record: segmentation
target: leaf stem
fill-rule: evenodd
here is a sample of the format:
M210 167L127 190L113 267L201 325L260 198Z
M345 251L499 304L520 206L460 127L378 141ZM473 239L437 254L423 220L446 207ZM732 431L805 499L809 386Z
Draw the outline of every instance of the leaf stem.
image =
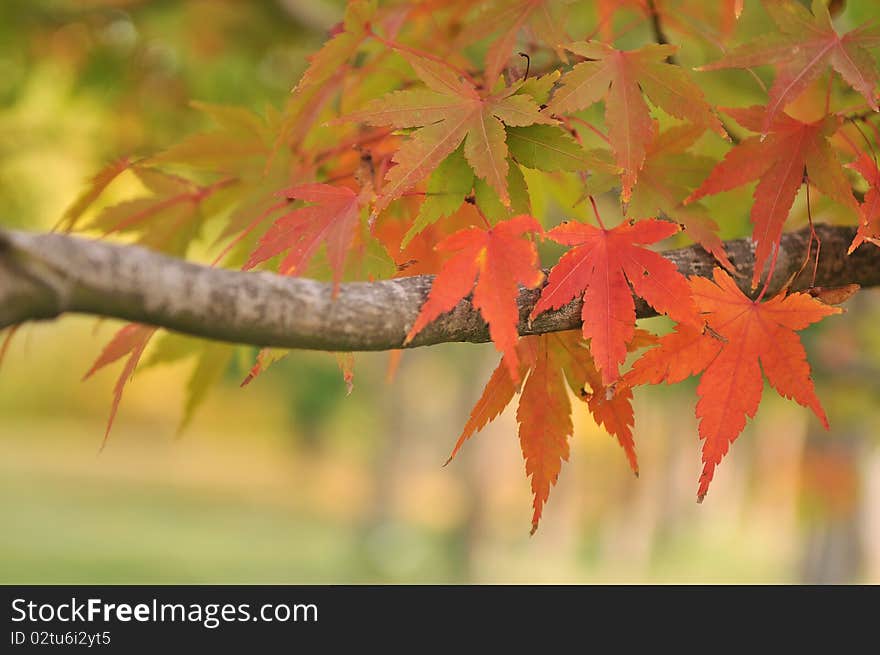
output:
M873 145L859 126L855 120L850 119L850 121L865 142L867 146L871 153L875 166L877 165L877 154L875 150ZM858 150L856 150L857 157L859 154ZM850 143L855 149L855 146L850 142Z
M789 279L784 288L786 288L796 279L797 279L806 267L811 257L812 247L814 239L817 244L817 249L811 282L811 286L815 286L820 251L821 249L821 241L815 229L812 218L810 189L809 184L809 177L806 168L804 174L804 182L806 189L806 205L809 224L810 234L806 252L804 260L800 267Z
M475 201L472 205L478 214L481 218L485 225L487 230L491 230L492 226L490 222L486 216Z
M602 230L607 230L607 229L602 220L598 209L597 204L593 195L588 195L589 199L591 203L594 213L598 223Z

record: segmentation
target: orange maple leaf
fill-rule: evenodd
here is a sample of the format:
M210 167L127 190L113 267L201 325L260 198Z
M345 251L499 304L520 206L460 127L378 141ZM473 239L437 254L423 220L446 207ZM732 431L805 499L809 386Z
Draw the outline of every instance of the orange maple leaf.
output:
M435 245L453 233L470 227L481 220L479 213L474 205L462 201L461 206L444 220L429 224L412 236L407 243L406 238L412 227L411 215L419 211L416 207L411 214L398 216L387 213L375 224L374 233L389 253L393 253L398 267L397 277L405 277L428 274L433 275L439 272L449 254L435 250Z
M840 36L833 27L827 4L822 0L813 0L812 15L801 3L791 0L764 0L765 8L779 28L779 33L762 36L731 51L719 61L703 66L698 70L713 70L727 68L746 68L767 64L776 65L777 72L759 130L763 135L771 131L773 123L788 104L793 101L830 66L839 73L848 84L862 95L874 111L879 111L875 96L878 79L876 63L867 49L880 45L880 30L876 25L866 24Z
M296 275L310 261L322 243L326 244L327 257L333 273L334 293L337 289L342 276L347 253L352 243L359 224L361 208L366 192L359 194L347 187L316 183L292 187L282 193L289 199L303 200L314 204L294 210L279 217L261 238L242 269L249 270L258 264L284 252L288 252L279 267L279 273L286 275Z
M557 123L540 111L537 104L529 95L516 93L517 86L506 87L493 92L481 91L469 81L461 78L453 69L436 62L407 53L402 53L428 89L395 91L370 103L362 110L348 115L344 119L361 121L372 125L405 128L419 127L393 157L394 166L389 169L382 192L375 205L374 213L378 214L394 200L423 179L464 141L464 155L475 174L491 186L506 206L510 201L507 188L508 156L505 127Z
M633 418L631 389L623 387L615 391L605 387L591 357L586 343L577 330L524 337L517 344L517 380L525 379L517 411L521 447L534 498L533 504L532 533L536 530L551 488L557 480L563 462L569 458L568 440L573 432L570 403L566 385L586 404L596 423L617 439L623 449L633 471L639 473L632 434ZM505 356L493 373L471 414L447 462L452 460L467 440L494 419L506 408L521 386L511 375ZM636 349L654 342L653 335L638 329L630 347Z
M726 137L726 133L708 105L702 92L680 67L667 63L665 59L677 51L677 47L670 45L651 45L632 51L619 51L603 43L589 41L566 45L567 49L590 60L578 64L561 77L560 85L546 111L555 114L565 114L584 109L605 98L605 118L617 163L623 171L621 196L624 202L628 201L633 186L644 163L647 148L656 136L656 129L642 91L655 104L677 118L711 129Z
M588 350L590 345L576 332L557 333L550 341L552 345L562 356L562 367L573 390L586 403L595 422L618 440L635 475L639 476L639 469L632 432L634 421L631 389L626 386L607 387ZM633 338L627 345L627 351L632 352L656 343L656 336L644 330L636 329Z
M532 535L536 531L544 505L549 497L550 489L557 481L563 461L567 461L569 456L569 439L573 432L570 403L565 386L566 381L561 371L560 362L554 357L549 338L539 338L535 344L534 361L531 371L523 387L516 415L519 426L519 438L527 475L531 480L533 499Z
M610 385L617 379L619 366L626 359L627 345L635 334L635 307L632 290L657 310L680 322L698 324L698 316L687 281L670 261L638 244L652 244L680 231L679 225L654 219L624 223L612 229L598 228L578 222L563 223L549 232L548 236L556 242L574 247L565 254L551 271L547 283L531 314L532 318L549 309L557 309L583 294L583 336L590 340L591 353L602 375L603 384Z
M765 302L755 301L744 295L731 276L718 267L714 271L714 282L696 276L690 280L694 298L710 328L702 331L688 325L679 325L674 332L660 338L659 345L642 356L624 378L625 383L631 385L679 382L692 375L702 374L697 390L696 416L700 419L699 434L704 442L702 452L703 470L699 481L698 500L705 497L715 469L744 427L747 417L754 417L759 405L763 387L762 370L770 384L780 395L812 409L827 430L828 421L815 392L805 351L796 331L842 310L825 304L804 293L781 294Z
M684 201L688 203L705 196L729 190L758 179L750 216L754 225L753 240L757 243L752 288L756 287L768 260L778 249L783 227L806 172L808 180L827 196L846 206L857 209L857 204L842 167L828 140L840 126L839 117L829 116L814 123L805 123L781 113L774 120L766 137L754 136L745 139L727 153L697 190ZM764 114L762 106L742 109L724 109L744 127L757 132L761 129Z
M516 301L518 293L517 284L532 288L540 284L544 276L538 265L538 256L534 243L521 237L527 233L543 231L537 221L529 215L519 215L488 229L472 228L459 231L446 238L435 247L439 251L456 252L443 266L434 281L427 299L406 338L407 344L433 320L454 308L458 302L473 292L473 303L489 326L491 336L498 350L504 354L512 377L518 379L518 362L515 348L518 336L517 328L519 317Z

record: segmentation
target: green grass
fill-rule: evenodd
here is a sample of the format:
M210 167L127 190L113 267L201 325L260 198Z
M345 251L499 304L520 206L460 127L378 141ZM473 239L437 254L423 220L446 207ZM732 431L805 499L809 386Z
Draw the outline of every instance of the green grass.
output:
M7 473L0 486L4 500L0 518L5 528L0 539L1 582L10 583L275 583L344 582L356 577L352 534L345 527L307 518L278 508L187 491L157 488L153 485L109 484L85 480L59 480Z

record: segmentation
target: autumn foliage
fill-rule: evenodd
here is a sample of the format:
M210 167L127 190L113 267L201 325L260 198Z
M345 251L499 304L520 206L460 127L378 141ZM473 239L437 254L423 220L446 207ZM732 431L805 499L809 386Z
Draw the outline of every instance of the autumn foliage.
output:
M633 472L638 473L633 395L639 387L699 377L696 406L703 465L697 492L702 501L723 457L759 406L765 379L774 390L808 408L828 427L797 332L840 310L807 293L767 293L784 229L816 217L859 226L852 248L880 246L880 171L875 154L880 134L871 122L877 110L879 24L855 23L841 4L814 0L809 8L797 0L654 0L572 3L561 0L377 2L354 0L322 49L314 54L284 107L259 114L240 108L199 105L217 129L190 137L155 156L119 159L97 174L62 219L61 228L115 235L183 258L199 240L210 246L215 265L326 279L335 284L428 273L437 275L406 342L468 297L487 323L500 358L451 455L517 398L518 438L534 498L533 531L569 452L574 413L585 412L618 441ZM125 359L112 404L111 423L125 384L138 367L195 357L187 417L230 358L233 348L128 325L112 339L87 375L119 359ZM518 291L543 286L530 319L582 299L582 331L519 337ZM685 278L658 249L698 242L718 261L711 278ZM122 175L136 175L145 194L100 210L94 208L106 188ZM725 251L720 235L751 237L755 245L755 269L739 271ZM636 324L635 296L667 318L656 336ZM285 353L265 349L246 383ZM350 356L339 359L348 383L352 373Z

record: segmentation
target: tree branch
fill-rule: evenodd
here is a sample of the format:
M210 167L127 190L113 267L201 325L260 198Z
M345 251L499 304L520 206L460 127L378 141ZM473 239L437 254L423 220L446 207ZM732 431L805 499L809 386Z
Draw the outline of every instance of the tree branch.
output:
M286 277L266 272L241 272L212 268L158 254L143 248L59 234L36 234L0 229L0 329L29 320L51 319L65 313L81 313L139 322L211 339L265 346L342 351L386 350L400 348L431 287L433 276L420 276L373 282L355 282L341 285L337 299L332 298L332 285L304 278ZM830 287L854 283L864 286L880 286L880 249L867 244L848 257L845 253L855 233L855 228L817 225L822 244L816 279L817 286ZM490 340L487 326L467 299L420 333L408 347L458 341L483 342ZM541 290L519 290L520 334L533 334L579 328L582 303L578 300L529 322L527 318ZM770 292L774 292L802 268L809 239L809 229L784 235ZM686 275L709 276L716 262L699 246L663 252ZM742 275L740 285L747 291L755 249L749 240L736 240L725 243L730 259ZM794 281L793 289L807 288L812 274L812 261ZM637 297L636 308L638 317L654 316L653 309Z

